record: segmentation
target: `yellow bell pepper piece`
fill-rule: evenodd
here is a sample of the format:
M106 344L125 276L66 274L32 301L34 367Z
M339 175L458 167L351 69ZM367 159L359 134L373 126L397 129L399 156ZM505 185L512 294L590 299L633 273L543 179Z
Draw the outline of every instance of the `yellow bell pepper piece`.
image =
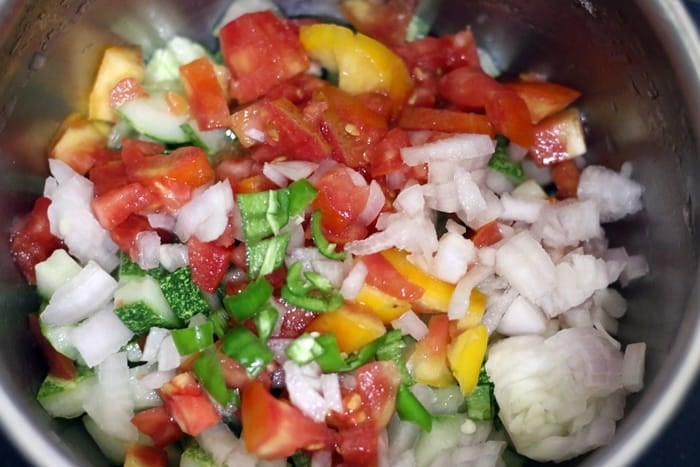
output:
M333 333L336 337L341 352L351 353L387 333L385 326L379 318L370 313L356 309L346 303L340 309L320 314L304 328L308 332Z
M89 119L116 122L118 118L111 105L111 92L117 83L126 78L133 78L139 83L143 81L145 74L145 68L141 48L126 46L113 46L105 49L89 98Z
M419 267L410 262L407 258L406 252L396 249L389 249L381 252L382 256L388 260L400 274L402 274L408 281L424 288L425 294L416 302L428 311L447 312L449 305L455 286L447 282L441 280L429 274Z
M471 290L469 306L464 316L458 321L457 326L461 331L481 324L486 307L487 301L487 296L475 288Z
M361 33L355 33L348 28L339 25L319 23L300 27L300 41L309 56L331 71L338 72L339 88L353 95L369 92L386 92L394 102L401 103L406 99L412 88L412 80L403 60L382 43Z
M486 352L488 337L488 333L485 325L482 324L475 327L467 329L458 336L448 345L447 356L452 373L459 384L462 393L466 395L472 392L476 386L479 374Z
M447 355L447 348L450 337L450 324L446 314L432 315L428 323L428 333L421 341L417 342L415 347L407 362L407 369L416 382L436 387L446 387L454 385L455 381L448 364Z
M385 293L376 287L364 284L355 299L356 302L372 310L375 315L381 319L384 324L388 324L399 317L412 307L409 302L397 298Z

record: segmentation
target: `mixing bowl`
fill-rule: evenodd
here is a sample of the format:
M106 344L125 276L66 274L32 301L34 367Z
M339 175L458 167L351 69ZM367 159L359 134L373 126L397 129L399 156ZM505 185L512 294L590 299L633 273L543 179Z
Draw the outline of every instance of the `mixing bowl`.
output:
M470 23L480 45L490 53L497 66L509 73L534 72L581 90L589 144L588 160L618 169L625 160L631 163L634 177L646 187L643 213L610 228L611 242L647 256L651 274L624 290L631 310L621 322L620 339L624 342L647 342L646 389L628 400L627 412L611 445L579 460L584 465L623 465L633 462L663 429L693 382L700 357L698 277L698 216L700 165L697 140L700 135L700 43L681 2L673 0L454 0L423 3L424 14L434 16L435 32L452 32ZM49 139L69 110L85 111L86 99L100 54L108 43L138 43L148 53L178 32L214 46L211 27L228 5L229 0L124 0L120 1L74 0L0 0L0 220L6 233L13 218L29 209L47 174L46 149ZM34 394L46 371L25 330L25 315L36 308L39 302L12 265L5 239L0 244L0 420L5 431L32 463L43 466L102 465L107 463L79 424L50 419L35 401ZM289 1L280 3L288 13L319 12L333 17L333 2Z

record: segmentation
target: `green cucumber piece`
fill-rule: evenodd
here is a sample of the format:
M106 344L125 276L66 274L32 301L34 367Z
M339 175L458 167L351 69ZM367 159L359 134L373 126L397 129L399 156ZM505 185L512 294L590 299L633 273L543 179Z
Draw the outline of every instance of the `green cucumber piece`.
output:
M159 282L153 277L147 275L142 277L135 277L123 283L116 291L114 295L115 303L115 313L126 326L137 335L145 333L152 327L176 328L180 326L181 322L173 312L160 288Z
M163 143L174 144L181 144L186 143L190 140L181 127L190 118L186 115L176 115L170 112L164 94L158 94L137 98L129 101L117 108L116 112L138 132L149 138Z
M82 269L79 263L74 259L63 249L57 249L45 260L35 265L36 284L38 293L45 299L50 299L56 290L76 276Z
M73 379L62 379L49 375L43 381L38 391L37 400L50 416L56 418L76 418L80 416L84 413L83 405L88 396L90 395L96 381L96 377L92 371L87 371Z

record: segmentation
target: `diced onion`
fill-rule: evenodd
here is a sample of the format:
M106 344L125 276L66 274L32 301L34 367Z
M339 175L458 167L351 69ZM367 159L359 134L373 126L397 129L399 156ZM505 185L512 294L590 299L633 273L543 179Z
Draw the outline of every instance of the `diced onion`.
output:
M158 359L158 355L160 347L163 341L171 332L167 329L156 327L155 326L150 328L147 336L145 342L142 354L142 361L150 363L156 362Z
M164 268L170 272L174 271L189 264L189 258L187 245L178 243L176 244L164 244L159 246L159 262Z
M133 336L133 332L127 328L115 314L112 307L108 306L92 315L71 331L69 338L73 346L77 349L87 366L93 367L101 363L104 359L120 350Z
M162 341L158 351L158 371L166 371L174 369L181 365L182 358L176 347L172 337L169 333Z
M403 161L408 165L413 166L432 161L455 161L468 159L489 157L494 152L495 146L493 141L488 135L470 134L458 134L453 136L417 146L405 147L400 150Z
M164 213L148 213L146 216L148 220L150 226L156 229L161 229L169 231L173 231L175 227L176 221L176 217L170 214Z
M284 180L282 184L277 184L280 186L286 186L287 182L286 179L294 181L307 178L318 168L319 164L314 162L306 161L279 161L277 162L265 163L263 167L263 173L271 180L277 183L276 179L280 177ZM274 173L271 177L271 175L267 172Z
M541 335L547 330L547 319L542 312L523 297L519 295L510 305L502 317L497 329L499 333L509 336L530 334Z
M428 327L413 310L409 310L391 322L393 328L401 331L403 335L409 335L417 341L421 341L428 333Z
M356 261L351 269L343 281L340 288L340 292L343 297L348 300L352 300L357 296L365 281L368 271L366 264L362 261Z
M646 348L646 343L633 343L627 345L625 349L622 367L622 378L625 389L631 392L638 392L643 388L644 382L644 371Z
M446 232L440 239L438 245L438 249L433 259L430 272L438 278L450 283L457 283L461 277L465 274L470 263L474 262L476 258L476 249L472 241L457 233Z
M135 243L137 254L137 263L141 268L146 270L158 267L160 263L160 237L155 231L144 231L138 233L135 238Z
M140 378L139 383L145 388L151 390L155 390L160 389L163 385L171 380L176 374L175 370L169 370L167 371L154 371L145 375Z
M450 299L447 313L450 320L457 320L462 318L465 314L469 307L472 290L477 285L493 273L493 269L482 265L477 265L470 268L469 270L457 283Z
M612 222L637 212L642 209L642 200L643 188L640 184L613 170L597 165L590 165L583 169L580 177L577 194L580 200L590 199L596 203L600 212L601 222Z
M365 206L358 216L358 221L364 225L368 225L374 220L384 207L386 198L380 185L374 180L372 180L369 185L369 193L367 202Z
M188 240L191 236L196 236L201 242L207 242L215 240L223 234L229 222L229 217L232 213L234 206L233 195L230 183L224 180L194 195L188 203L180 209L174 231L183 242Z

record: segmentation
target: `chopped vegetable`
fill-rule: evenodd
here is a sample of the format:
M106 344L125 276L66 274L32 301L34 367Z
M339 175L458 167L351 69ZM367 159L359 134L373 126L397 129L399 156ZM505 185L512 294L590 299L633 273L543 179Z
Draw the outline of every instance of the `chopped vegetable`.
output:
M272 350L259 340L251 331L244 327L238 326L228 331L224 337L221 349L223 353L239 362L245 368L247 373L252 377L260 373L268 363L272 361L274 357Z

